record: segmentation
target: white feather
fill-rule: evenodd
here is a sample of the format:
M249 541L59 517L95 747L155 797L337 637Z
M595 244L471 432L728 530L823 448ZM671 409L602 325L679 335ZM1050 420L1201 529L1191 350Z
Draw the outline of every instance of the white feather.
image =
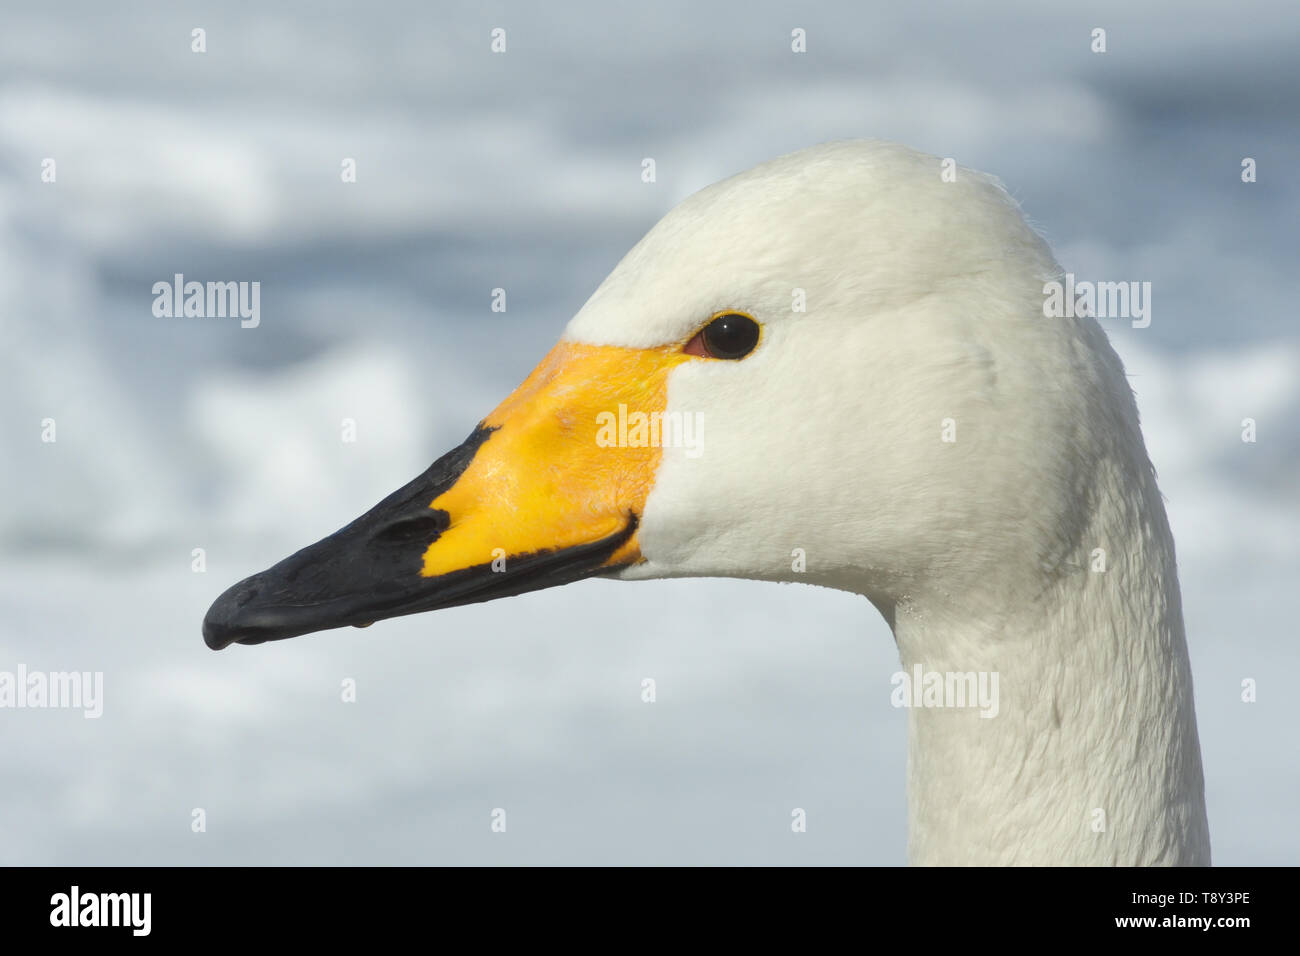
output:
M974 709L912 709L909 714L909 846L914 863L1005 864L1208 864L1210 855L1200 757L1172 538L1122 366L1096 320L1045 318L1043 285L1062 271L997 181L966 169L946 183L939 159L884 142L827 144L785 156L703 190L672 211L635 246L574 318L564 334L573 340L644 348L682 339L720 309L744 309L764 324L764 340L743 362L687 362L669 378L669 411L703 415L703 455L667 448L639 530L644 561L624 577L726 576L812 583L859 592L873 601L894 629L904 669L999 673L1000 714L983 720ZM806 572L792 571L793 549L805 550ZM956 442L941 441L945 419L955 424ZM804 291L806 312L793 312L796 288ZM1106 571L1093 571L1096 548L1104 550Z

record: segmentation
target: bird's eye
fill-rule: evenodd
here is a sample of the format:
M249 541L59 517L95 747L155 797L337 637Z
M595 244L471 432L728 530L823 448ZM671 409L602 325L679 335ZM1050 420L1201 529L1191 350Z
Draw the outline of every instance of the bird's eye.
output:
M750 315L737 312L724 312L714 316L686 346L684 351L690 354L730 360L743 358L754 349L760 339L760 326Z

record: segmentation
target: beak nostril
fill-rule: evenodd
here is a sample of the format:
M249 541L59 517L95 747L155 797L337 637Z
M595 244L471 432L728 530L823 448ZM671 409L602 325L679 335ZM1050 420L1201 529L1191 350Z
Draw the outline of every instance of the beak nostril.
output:
M246 590L240 597L238 601L238 607L241 608L245 606L257 597L259 593L259 589L255 587Z
M419 541L430 543L434 540L448 527L449 517L445 511L430 509L429 513L400 519L393 522L374 535L374 541L395 544L404 544Z

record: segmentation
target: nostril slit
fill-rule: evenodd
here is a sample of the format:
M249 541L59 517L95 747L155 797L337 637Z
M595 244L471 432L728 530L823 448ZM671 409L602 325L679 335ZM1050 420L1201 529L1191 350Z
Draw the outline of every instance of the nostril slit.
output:
M376 540L391 543L408 543L419 540L432 541L447 527L447 514L441 511L433 511L428 514L401 519L393 522L375 535Z
M257 597L259 593L259 588L250 588L242 594L238 602L238 607L242 608Z

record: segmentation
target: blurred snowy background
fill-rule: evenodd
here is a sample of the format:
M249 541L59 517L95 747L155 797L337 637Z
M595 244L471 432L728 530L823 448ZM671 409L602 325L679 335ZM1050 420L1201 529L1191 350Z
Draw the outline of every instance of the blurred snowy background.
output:
M658 3L648 5L441 3L3 3L0 41L0 669L104 671L104 717L86 721L78 711L0 710L0 863L904 863L904 714L887 703L896 659L889 631L864 599L810 588L721 581L596 583L214 655L199 638L202 613L224 587L344 524L449 449L530 370L606 272L658 217L697 188L782 152L842 136L891 138L999 175L1078 277L1153 282L1153 324L1105 323L1131 374L1178 543L1217 863L1300 863L1299 647L1291 598L1300 576L1300 349L1296 223L1300 221L1300 6L1281 3L1104 3L1070 14L1040 4ZM178 272L191 279L261 281L261 325L153 316L151 285ZM493 807L508 809L508 835L489 832ZM807 809L808 833L791 835L790 808ZM491 28L507 29L508 53L489 53ZM791 28L807 30L808 53L790 53ZM657 679L658 703L640 702L641 678ZM1258 680L1258 703L1239 702L1244 677ZM357 158L357 183L340 183L342 158ZM488 309L495 286L508 289L508 313ZM340 442L341 418L357 419L358 442ZM644 156L657 159L658 183L639 181ZM1242 418L1258 420L1258 443L1241 443ZM1092 28L1106 28L1108 53L1090 52ZM358 702L340 703L340 681L357 680ZM206 29L207 53L190 52L192 27ZM1245 156L1258 162L1258 183L1240 182ZM57 419L58 443L40 442L45 417ZM43 158L57 159L57 183L40 181ZM194 547L207 549L207 573L190 571ZM190 832L196 807L207 811L207 833Z

